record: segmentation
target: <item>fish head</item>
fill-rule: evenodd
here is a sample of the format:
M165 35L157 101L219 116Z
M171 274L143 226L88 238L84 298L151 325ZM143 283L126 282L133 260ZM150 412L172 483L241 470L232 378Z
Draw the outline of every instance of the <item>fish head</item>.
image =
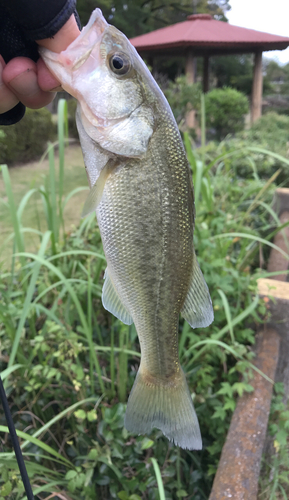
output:
M156 94L150 90L152 86L156 85L149 71L125 35L115 28L107 23L100 10L96 9L92 14L88 24L66 50L58 54L52 52L47 49L41 48L40 53L49 69L61 83L63 88L77 99L79 103L78 115L86 133L104 149L113 153L127 156L140 157L146 152L149 140L153 132L154 122L153 102Z

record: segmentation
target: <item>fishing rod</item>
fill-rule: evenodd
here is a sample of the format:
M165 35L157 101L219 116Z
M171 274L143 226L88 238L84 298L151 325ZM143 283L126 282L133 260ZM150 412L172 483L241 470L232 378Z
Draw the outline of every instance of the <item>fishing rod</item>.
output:
M0 397L9 430L18 465L27 497L27 500L35 500L33 494L30 482L28 476L27 471L21 450L18 440L15 428L11 414L6 395L2 381L1 376L0 377Z

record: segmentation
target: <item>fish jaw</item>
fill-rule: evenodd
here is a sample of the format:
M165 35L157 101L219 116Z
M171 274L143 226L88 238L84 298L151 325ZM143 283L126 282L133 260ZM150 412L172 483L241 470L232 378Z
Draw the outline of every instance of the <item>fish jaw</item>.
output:
M105 150L111 153L128 157L140 157L146 153L149 140L153 132L154 120L152 108L144 101L147 93L144 89L143 79L153 79L142 61L126 37L114 27L109 25L104 19L100 10L96 9L92 14L89 23L82 31L78 38L63 52L56 54L46 49L41 48L40 53L45 63L49 69L60 82L63 88L78 100L80 105L79 113L84 129L88 136ZM112 58L119 53L128 60L128 74L118 74L113 69L111 62Z
M100 9L96 9L92 14L88 23L82 30L78 37L67 47L67 49L59 53L55 53L46 48L42 47L39 48L39 53L52 74L60 81L63 88L65 90L77 99L80 97L75 86L75 76L74 72L78 70L87 60L92 53L94 57L97 56L98 48L104 32L108 25L102 14ZM78 79L80 74L78 71L77 75Z

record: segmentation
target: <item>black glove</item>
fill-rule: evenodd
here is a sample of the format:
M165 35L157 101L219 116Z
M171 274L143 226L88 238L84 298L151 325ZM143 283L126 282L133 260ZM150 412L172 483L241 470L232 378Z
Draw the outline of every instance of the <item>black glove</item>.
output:
M75 8L76 0L8 0L10 1L0 0L0 52L6 64L15 57L27 57L36 62L39 57L37 43L33 40L53 37L66 22L70 17L73 12L80 28L80 22L79 17ZM14 108L4 113L0 114L0 125L10 125L16 123L21 120L25 113L25 107L20 101Z

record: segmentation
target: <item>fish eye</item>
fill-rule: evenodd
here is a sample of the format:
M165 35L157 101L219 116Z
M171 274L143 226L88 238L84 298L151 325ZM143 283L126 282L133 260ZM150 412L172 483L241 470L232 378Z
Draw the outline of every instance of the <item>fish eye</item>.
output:
M129 59L125 54L117 53L111 56L109 60L109 64L112 71L116 74L120 75L124 75L128 73L131 67L131 64Z

